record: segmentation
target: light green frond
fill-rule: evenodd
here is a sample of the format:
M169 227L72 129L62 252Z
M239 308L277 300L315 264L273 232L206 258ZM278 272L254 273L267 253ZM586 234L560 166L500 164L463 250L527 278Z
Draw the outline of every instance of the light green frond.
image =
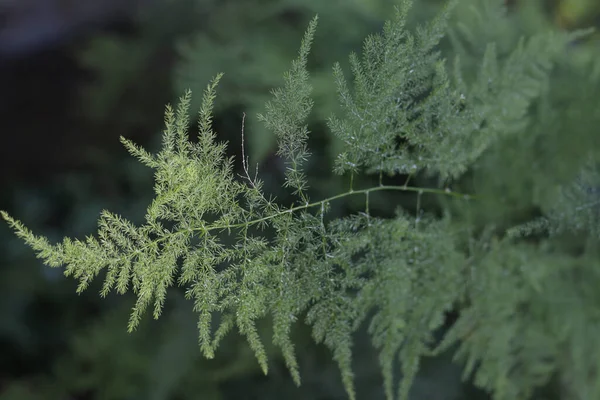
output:
M121 136L120 139L121 143L124 145L131 155L135 157L143 164L148 167L152 168L156 168L158 165L156 158L153 155L131 141Z
M214 140L214 132L212 132L212 122L214 102L216 95L216 88L223 75L224 74L218 74L212 81L205 90L199 114L198 122L199 124L199 145L200 149L208 149L210 142Z

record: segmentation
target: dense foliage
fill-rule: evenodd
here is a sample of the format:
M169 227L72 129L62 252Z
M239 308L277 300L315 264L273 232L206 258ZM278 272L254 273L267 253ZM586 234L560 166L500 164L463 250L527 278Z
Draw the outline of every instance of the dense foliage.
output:
M343 144L333 170L351 183L347 190L321 200L311 200L305 166L309 158L307 119L313 107L307 63L316 28L316 18L310 23L296 60L266 106L266 111L257 117L278 140L278 154L286 164L284 185L297 198L292 205L282 205L266 193L252 162L242 153L242 177L237 177L224 143L218 142L212 126L213 106L219 75L207 86L199 111L197 139L189 140L191 92L184 94L175 110L167 106L162 148L155 156L124 138L123 144L140 162L154 170L155 196L140 227L107 210L100 215L98 236L52 244L3 211L2 216L50 267L66 266L65 274L77 278L83 291L102 270L107 270L101 293L133 291L138 299L130 316L129 331L136 329L146 308L152 307L155 319L161 315L170 285L183 285L198 317L199 346L210 359L227 333L235 327L246 338L265 374L268 370L266 346L257 329L257 322L268 316L272 322L272 343L278 346L297 385L302 377L291 335L302 317L312 328L313 338L330 348L349 397L356 398L352 365L353 334L365 323L378 354L387 398L406 398L423 358L456 348L457 359L464 362L464 374L497 399L527 399L539 394L536 389L556 383L563 399L600 398L598 288L598 149L595 128L599 124L597 92L600 78L598 57L581 56L572 44L587 37L582 33L540 33L525 37L506 37L499 43L483 34L506 23L502 1L482 1L479 8L459 9L458 22L449 24L453 1L435 19L412 32L405 26L411 2L404 0L379 34L368 36L361 55L350 55L351 84L338 63L333 73L342 112L328 119L328 128ZM414 208L398 207L393 215L379 216L371 210L372 199L384 192L402 192L414 195ZM362 198L361 210L342 218L329 214L336 202L350 197ZM449 61L438 48L447 32L459 56ZM358 175L375 175L375 186L355 187ZM564 82L579 89L565 98ZM242 123L242 136L253 135ZM458 314L456 321L448 321L450 311ZM398 365L403 377L395 384ZM401 177L405 184L387 183Z

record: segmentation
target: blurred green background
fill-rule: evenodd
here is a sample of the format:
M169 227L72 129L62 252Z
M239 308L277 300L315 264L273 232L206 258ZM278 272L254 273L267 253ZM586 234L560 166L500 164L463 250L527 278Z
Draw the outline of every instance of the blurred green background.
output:
M2 125L0 208L5 209L39 233L58 239L66 235L82 237L93 232L100 211L107 208L139 222L152 196L152 175L123 150L117 139L121 134L153 150L159 143L164 105L191 88L198 102L206 83L218 72L226 73L218 90L215 124L220 139L230 141L229 152L239 158L242 115L246 113L246 135L251 164L257 164L266 189L284 202L291 201L281 189L283 174L272 137L255 119L297 51L308 21L317 13L321 17L310 61L316 106L310 124L312 160L308 166L313 198L322 198L344 189L346 183L328 172L339 145L326 131L324 121L337 107L330 69L335 61L346 62L348 53L360 50L364 37L380 28L394 6L394 0L183 0L139 1L109 13L97 5L86 8L87 1L0 2L0 50L0 114ZM213 361L203 359L198 349L195 317L179 289L172 289L163 317L156 322L148 316L136 333L127 334L126 324L133 297L112 295L100 300L97 285L77 297L74 282L63 277L61 271L43 267L6 227L0 223L0 400L83 400L298 399L346 399L338 372L326 348L312 344L308 329L299 323L295 333L303 384L296 389L276 349L270 349L271 373L265 377L243 339L231 333ZM511 28L489 37L509 46L517 36L547 29L570 29L595 25L600 18L598 0L508 0ZM449 355L426 361L411 393L414 400L487 399L487 395L460 381L460 370ZM382 382L376 358L364 333L357 333L354 361L359 399L383 399ZM416 0L411 15L412 27L434 15L444 1ZM380 197L371 206L375 213L387 216L402 199ZM575 45L585 50L582 56L599 53L596 37ZM341 216L357 206L349 201L332 212ZM261 333L269 344L269 322L264 320ZM442 49L452 55L449 40Z

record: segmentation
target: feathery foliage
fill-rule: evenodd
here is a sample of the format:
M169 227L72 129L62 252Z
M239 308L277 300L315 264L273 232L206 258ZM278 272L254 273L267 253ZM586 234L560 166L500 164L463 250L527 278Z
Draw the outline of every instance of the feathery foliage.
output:
M126 139L121 139L130 153L155 171L155 197L147 210L145 223L138 227L110 211L101 212L98 235L54 244L30 231L3 211L2 216L49 267L65 266L65 274L78 279L80 292L103 270L107 270L101 295L132 290L138 295L127 328L134 331L149 306L155 319L161 315L169 286L182 285L198 316L199 345L205 357L213 358L222 338L235 327L245 337L265 374L268 370L266 351L255 324L264 316L273 319L273 343L280 348L295 383L300 384L299 366L290 336L297 318L305 316L316 342L326 344L340 368L343 383L350 398L356 398L352 368L352 334L365 322L379 355L387 399L406 399L422 358L458 345L457 357L465 362L465 376L474 375L474 382L500 400L531 398L536 389L560 374L573 400L599 397L597 349L599 319L596 311L599 300L592 284L600 282L597 248L597 170L586 169L573 187L565 186L543 223L529 221L506 232L490 223L482 227L461 219L480 203L497 204L487 195L473 197L445 188L382 184L364 189L353 189L319 201L309 201L303 165L309 156L307 119L313 105L307 69L307 58L316 28L316 17L310 24L282 88L275 90L264 115L258 116L279 140L279 154L287 163L286 184L298 198L297 206L283 207L263 192L261 180L249 170L249 160L243 155L241 180L234 173L233 160L225 158L225 143L217 143L211 120L219 74L206 88L198 118L197 140L188 139L190 92L185 93L176 109L167 106L162 150L154 156ZM542 105L553 66L568 44L582 34L545 34L522 39L506 57L499 59L495 43L487 44L475 76L465 78L458 57L450 71L437 46L446 33L453 0L434 20L411 33L404 27L411 2L403 0L381 33L366 39L362 56L350 55L353 89L346 80L339 63L332 69L344 115L330 117L329 128L345 143L335 168L338 173L434 176L445 183L458 182L469 170L494 160L496 150L526 135L532 124L531 108ZM417 198L416 216L401 208L390 219L373 216L369 208L370 195L382 191L413 192ZM424 192L456 200L465 213L453 213L449 206L441 216L423 213L419 203ZM326 217L333 201L348 196L364 196L364 211L332 221ZM580 255L552 248L563 227L573 228L588 241ZM434 338L452 309L460 313L439 344ZM531 237L541 225L554 227L550 236ZM596 148L587 153L592 167ZM581 313L570 313L570 307L581 307ZM213 317L218 313L220 322L213 327ZM396 386L398 366L403 376Z

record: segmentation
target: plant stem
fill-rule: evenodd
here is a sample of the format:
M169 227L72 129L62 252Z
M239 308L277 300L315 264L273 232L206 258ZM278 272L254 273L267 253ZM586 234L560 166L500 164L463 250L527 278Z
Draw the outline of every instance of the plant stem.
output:
M209 227L206 231L217 230L223 230L253 225L269 220L285 213L289 213L323 205L329 202L353 195L361 195L369 196L370 193L380 191L407 191L418 192L419 194L426 193L445 195L465 199L472 199L476 196L451 191L447 189L444 190L440 189L415 187L403 185L401 186L384 185L358 190L349 189L349 191L332 196L319 201L290 208L284 211L261 218L242 223L227 225L217 225Z

